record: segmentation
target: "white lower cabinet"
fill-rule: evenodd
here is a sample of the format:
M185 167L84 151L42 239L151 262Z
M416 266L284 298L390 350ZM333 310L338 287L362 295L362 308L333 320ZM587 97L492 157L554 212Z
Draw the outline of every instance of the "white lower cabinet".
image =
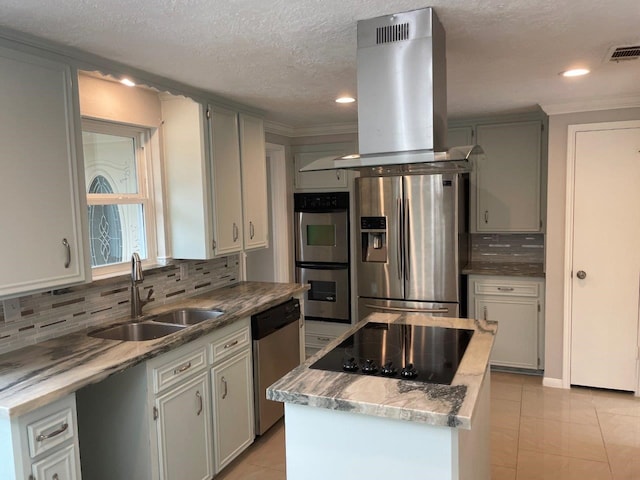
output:
M216 473L218 473L251 444L254 439L254 421L252 375L252 361L250 349L244 349L242 352L215 366L211 369L214 421L213 426L215 442L215 455Z
M80 478L76 467L76 460L78 456L77 451L74 445L69 445L61 450L33 464L32 469L32 474L31 478L34 480L46 479L57 480L77 480Z
M0 479L54 480L81 480L75 395L71 395L19 417L0 419Z
M254 441L250 319L246 318L216 330L210 334L111 377L97 384L86 387L77 392L78 404L78 420L83 475L91 480L130 478L138 480L203 480L211 478Z
M212 450L209 385L207 372L203 372L189 381L182 384L157 398L155 404L158 414L156 425L160 472L159 479L210 479L213 475Z
M544 332L543 308L544 300L544 279L518 279L514 277L482 276L469 275L469 317L490 320L498 322L498 330L491 356L491 365L536 370L542 368Z

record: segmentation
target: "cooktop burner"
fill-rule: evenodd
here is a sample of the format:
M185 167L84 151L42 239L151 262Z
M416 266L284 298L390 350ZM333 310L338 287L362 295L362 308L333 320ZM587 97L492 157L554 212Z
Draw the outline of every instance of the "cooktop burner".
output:
M461 360L473 334L473 330L438 327L379 323L371 322L353 334L309 367L313 369L332 371L340 371L354 374L408 379L428 383L451 384Z

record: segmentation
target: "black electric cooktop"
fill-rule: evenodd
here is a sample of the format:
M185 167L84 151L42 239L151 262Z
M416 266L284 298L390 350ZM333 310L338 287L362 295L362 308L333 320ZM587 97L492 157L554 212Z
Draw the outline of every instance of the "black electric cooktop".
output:
M428 383L433 383L449 385L453 379L462 358L473 334L473 330L438 327L379 323L371 322L353 334L309 367L313 369L344 372L355 374L404 379Z

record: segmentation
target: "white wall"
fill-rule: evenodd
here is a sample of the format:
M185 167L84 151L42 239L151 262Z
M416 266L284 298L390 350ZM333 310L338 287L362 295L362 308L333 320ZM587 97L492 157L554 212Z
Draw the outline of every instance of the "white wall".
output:
M82 116L96 118L135 125L158 128L162 121L161 106L157 92L137 87L128 87L118 83L89 76L85 74L79 74L79 83L80 108Z
M567 151L567 133L569 125L619 121L640 119L640 108L621 109L554 115L549 117L547 204L546 271L545 344L545 377L559 379L563 377L562 367L563 363L563 312L565 272L564 270L565 231L566 185ZM606 168L606 163L616 159L603 159L603 168Z

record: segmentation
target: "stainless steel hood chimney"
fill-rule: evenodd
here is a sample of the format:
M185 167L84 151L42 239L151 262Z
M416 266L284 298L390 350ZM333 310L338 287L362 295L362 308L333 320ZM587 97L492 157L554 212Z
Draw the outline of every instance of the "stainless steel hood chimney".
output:
M411 165L415 169L419 163L424 167L455 163L464 168L471 156L482 153L481 147L473 146L446 149L447 137L446 47L445 32L432 7L417 10L358 21L357 28L358 131L359 139L359 154L338 158L321 158L301 170L306 171L348 168L361 170L366 168Z

